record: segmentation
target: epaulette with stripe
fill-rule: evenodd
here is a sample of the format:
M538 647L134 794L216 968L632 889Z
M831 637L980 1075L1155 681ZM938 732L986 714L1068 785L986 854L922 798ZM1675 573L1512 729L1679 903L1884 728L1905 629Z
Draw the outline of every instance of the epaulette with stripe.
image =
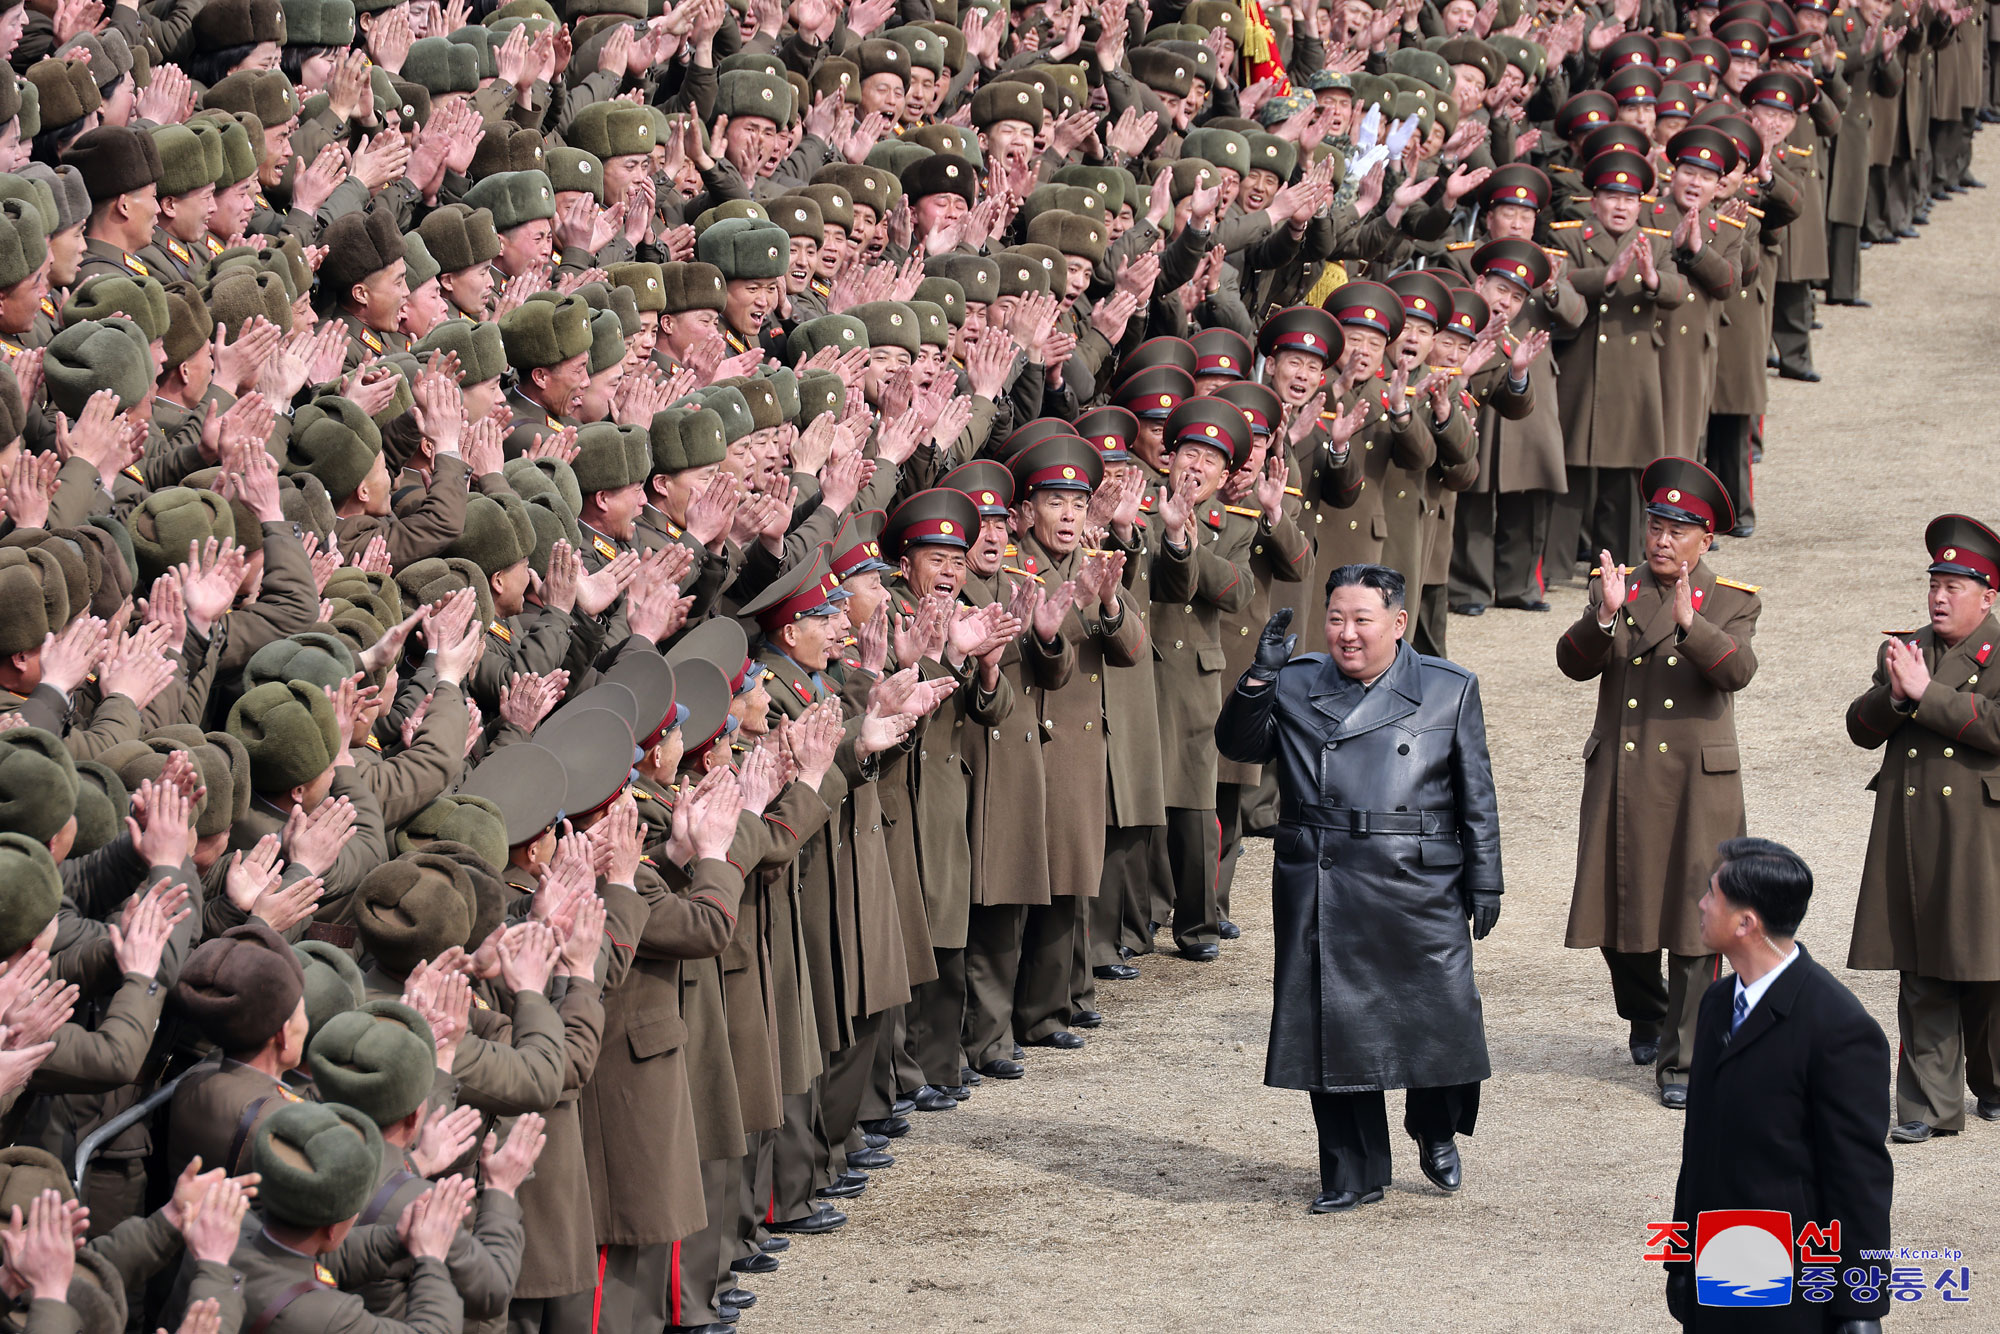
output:
M1715 581L1718 585L1732 588L1751 593L1761 592L1761 586L1754 585L1727 578L1717 577Z
M1289 486L1283 489L1286 495L1303 498L1303 493L1301 488Z
M1752 206L1747 208L1749 214L1761 220L1766 216L1763 210Z
M1231 514L1256 519L1261 519L1264 512L1260 509L1231 505L1225 507L1226 511Z
M494 621L489 624L488 632L504 643L511 643L513 638L511 630L503 623L499 621Z
M1809 146L1787 146L1787 151L1793 155L1804 157L1811 157L1814 153L1814 149Z
M371 750L381 754L383 749L382 744L376 737L371 734L364 738L364 744Z
M1729 215L1717 215L1720 219L1739 229L1743 229L1747 226L1745 222Z
M1475 248L1483 243L1474 240L1452 243L1448 243L1446 250L1451 251L1460 251Z
M1638 229L1643 233L1652 236L1666 238L1672 234L1668 231L1663 229L1647 227L1641 227Z
M1003 566L1004 571L1033 581L1039 584L1043 583L1042 577L1016 567Z
M1580 219L1554 221L1549 224L1551 230L1562 230L1580 228L1583 224Z

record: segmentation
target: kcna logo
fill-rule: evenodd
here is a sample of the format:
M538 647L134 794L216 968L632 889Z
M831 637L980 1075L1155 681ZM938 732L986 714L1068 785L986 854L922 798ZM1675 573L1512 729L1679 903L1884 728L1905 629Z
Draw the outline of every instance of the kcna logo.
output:
M1772 1307L1789 1305L1794 1299L1794 1249L1804 1265L1839 1265L1840 1223L1807 1223L1795 1235L1790 1213L1772 1210L1738 1209L1701 1212L1696 1221L1694 1243L1690 1252L1685 1221L1649 1223L1646 1261L1663 1262L1693 1260L1698 1305L1715 1307ZM1823 1300L1816 1292L1807 1300Z

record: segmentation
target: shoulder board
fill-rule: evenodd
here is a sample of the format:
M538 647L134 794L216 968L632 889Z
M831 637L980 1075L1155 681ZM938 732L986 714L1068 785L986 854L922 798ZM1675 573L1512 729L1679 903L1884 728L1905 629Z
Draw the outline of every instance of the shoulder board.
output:
M1805 157L1813 156L1814 150L1811 146L1788 146L1787 151L1794 156Z
M1003 566L1003 570L1008 573L1031 580L1038 584L1043 582L1041 577L1019 568L1010 566Z
M1761 586L1754 585L1718 576L1715 581L1720 586L1724 586L1751 593L1761 592Z
M593 544L598 553L608 560L615 559L619 554L617 548L603 537L599 536L593 538Z
M1589 571L1590 577L1600 577L1602 574L1602 567L1592 567ZM1636 573L1636 567L1626 567L1621 565L1618 567L1620 574L1631 573Z
M128 466L122 470L125 475L135 481L144 484L146 479L136 464Z
M1552 164L1548 165L1547 169L1551 174L1578 175L1578 169L1573 166Z
M382 752L382 744L375 736L369 735L364 739L364 743L369 749L378 753Z
M41 299L40 306L43 312L52 319L58 318L58 311L51 298L45 297Z
M1671 236L1669 232L1663 229L1647 227L1642 226L1638 229L1643 233L1657 237L1666 237Z
M491 1008L490 1004L480 997L475 994L471 999L473 1006L483 1010L487 1010Z
M170 252L184 263L192 263L192 253L177 239L169 238L168 245Z
M1227 512L1231 514L1256 519L1261 519L1263 513L1261 509L1250 508L1232 505L1225 507Z
M1446 248L1449 251L1459 251L1475 248L1482 243L1472 240L1461 242L1449 243Z
M1303 493L1301 488L1288 486L1284 490L1286 495L1302 498Z
M1761 220L1765 217L1764 211L1754 207L1749 207L1747 210L1749 214Z
M124 265L134 273L140 276L150 276L150 270L145 264L132 255L127 254L121 257Z
M1652 194L1642 194L1641 197L1642 201L1647 202L1655 202L1656 196Z
M1014 557L1017 553L1017 548L1015 544L1009 543L1004 547L1003 554L1004 557Z
M641 788L634 786L631 790L635 800L649 802L659 800L653 794Z
M512 643L512 632L503 622L494 621L489 624L488 632L504 643Z
M372 329L364 328L360 332L360 339L371 351L380 352L384 350L383 340Z
M1551 230L1562 230L1579 228L1583 225L1580 219L1554 221L1550 225Z
M1580 196L1574 195L1570 197L1572 203L1585 204L1591 202L1592 195L1582 195Z
M15 357L20 355L24 350L23 346L7 339L0 338L0 351L4 351L8 357Z
M314 1263L314 1278L316 1282L325 1287L333 1287L337 1286L335 1278L331 1272L324 1264ZM298 1100L294 1094L293 1101Z
M1745 228L1746 223L1731 216L1727 215L1718 215L1721 221L1726 222L1740 230Z
M1546 254L1554 258L1567 258L1567 252L1560 248L1539 247Z

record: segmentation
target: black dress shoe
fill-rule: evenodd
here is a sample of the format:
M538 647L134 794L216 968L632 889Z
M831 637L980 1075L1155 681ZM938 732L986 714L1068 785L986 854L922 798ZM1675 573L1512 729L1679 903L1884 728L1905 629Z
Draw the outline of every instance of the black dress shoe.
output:
M1893 1126L1888 1135L1892 1142L1908 1144L1923 1143L1933 1138L1956 1133L1938 1129L1921 1120L1914 1120Z
M972 1089L964 1084L951 1086L940 1086L941 1090L953 1098L955 1102L962 1102L968 1100L972 1095Z
M915 1109L914 1103L908 1097L899 1097L891 1104L890 1113L891 1118L905 1117Z
M1766 369L1777 369L1780 363L1778 357L1774 352L1767 354Z
M716 1299L718 1303L736 1307L739 1311L748 1309L756 1304L758 1297L753 1291L743 1288L739 1285L718 1294Z
M742 1274L761 1274L775 1272L781 1264L775 1255L761 1253L731 1261L731 1268L734 1272Z
M968 1087L977 1087L983 1083L983 1077L978 1071L968 1067L961 1067L960 1076L961 1085Z
M1440 1189L1449 1193L1457 1191L1462 1183L1462 1166L1454 1138L1420 1145L1419 1162L1423 1175Z
M792 1244L787 1236L767 1236L759 1245L761 1250L765 1253L775 1255L788 1251Z
M1139 969L1130 965L1121 963L1110 965L1100 965L1093 968L1093 976L1099 980L1114 980L1127 981L1136 979L1140 976Z
M1980 1119L1990 1121L2000 1121L2000 1098L1989 1098L1981 1097L1976 1100L1975 1113Z
M714 1308L717 1324L705 1325L697 1328L706 1329L731 1329L740 1321L740 1309L732 1305L720 1302L719 1298Z
M1981 108L1977 114L1977 121L1982 124L2000 124L2000 113L1988 108Z
M910 1122L902 1116L893 1116L882 1120L864 1121L859 1123L864 1133L879 1135L889 1139L899 1138L909 1133Z
M1487 604L1479 603L1467 603L1450 607L1451 614L1469 617L1476 617L1484 614Z
M1659 1099L1662 1106L1674 1110L1685 1110L1687 1105L1687 1086L1683 1084L1671 1084L1660 1088Z
M893 1156L881 1149L870 1148L846 1153L846 1162L849 1167L866 1171L882 1170L893 1166L896 1160Z
M1907 226L1896 229L1895 236L1899 239L1916 239L1921 235L1914 226ZM1919 217L1913 220L1920 224L1929 222L1927 218Z
M1137 951L1125 946L1120 946L1117 950L1120 960L1128 960L1137 956Z
M818 1197L824 1199L849 1199L857 1197L865 1191L870 1183L866 1172L851 1170L842 1172L833 1184L822 1188L815 1193Z
M1017 1042L1013 1045L1012 1052L1012 1059L1018 1062L1024 1060L1026 1054L1021 1044Z
M864 1132L862 1136L864 1147L868 1149L885 1149L889 1142L888 1137Z
M1779 368L1779 378L1810 383L1820 383L1823 377L1817 372L1809 368L1803 370L1781 366Z
M1859 297L1847 299L1837 300L1829 299L1825 304L1851 308L1872 308L1872 303Z
M1345 1191L1321 1192L1308 1207L1311 1214L1327 1214L1351 1211L1362 1205L1381 1201L1384 1194L1383 1189L1378 1187L1365 1192Z
M1219 945L1205 944L1183 948L1178 952L1183 959L1195 962L1213 962L1219 958Z
M1986 183L1968 175L1966 175L1957 183L1962 190L1969 189L1981 189L1986 188Z
M1743 539L1753 537L1755 530L1754 520L1746 520L1737 524L1729 530L1728 537Z
M1103 1020L1101 1012L1094 1010L1080 1010L1073 1013L1070 1017L1070 1026L1074 1028L1093 1029L1101 1027Z
M1858 250L1865 251L1871 249L1878 243L1866 238L1862 238L1858 244Z
M976 1072L983 1076L1001 1080L1018 1080L1024 1076L1024 1067L1018 1062L1005 1059L995 1059L982 1064Z
M1222 939L1231 941L1241 938L1241 929L1233 922L1225 919L1219 923L1218 933Z
M1822 331L1825 327L1824 323L1818 319L1814 319L1809 326L1811 331Z
M1063 1050L1080 1050L1085 1044L1085 1039L1078 1034L1065 1030L1057 1030L1043 1037L1029 1040L1027 1046L1048 1047Z
M699 1325L665 1327L670 1334L728 1334L734 1327L734 1316L728 1320L720 1320Z
M846 1225L848 1217L839 1210L822 1205L809 1214L798 1219L768 1223L767 1227L770 1231L805 1235L816 1235L831 1232Z
M1658 1036L1647 1037L1635 1035L1628 1039L1628 1049L1634 1065L1643 1067L1655 1064L1658 1058L1659 1044Z
M1510 598L1508 599L1496 599L1494 605L1499 608L1534 612L1546 612L1551 610L1551 604L1539 598Z
M942 1112L956 1110L958 1104L957 1100L944 1091L933 1086L925 1085L914 1092L910 1097L915 1110L922 1112Z

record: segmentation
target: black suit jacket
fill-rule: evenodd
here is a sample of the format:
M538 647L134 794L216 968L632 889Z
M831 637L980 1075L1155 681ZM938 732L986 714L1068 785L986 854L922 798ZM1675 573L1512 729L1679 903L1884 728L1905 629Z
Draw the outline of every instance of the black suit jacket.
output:
M1842 1268L1860 1263L1859 1250L1889 1246L1893 1171L1884 1136L1889 1125L1890 1051L1882 1030L1854 996L1800 946L1800 956L1775 980L1732 1039L1728 1033L1736 978L1727 976L1708 987L1701 1003L1688 1090L1688 1106L1674 1217L1688 1224L1687 1241L1693 1247L1699 1212L1730 1207L1788 1210L1795 1239L1807 1221L1839 1221ZM1843 1284L1833 1301L1813 1305L1796 1296L1789 1307L1739 1310L1695 1306L1689 1286L1689 1330L1820 1331L1845 1320L1880 1316L1890 1305L1886 1292L1874 1303L1856 1303ZM1677 1270L1692 1282L1691 1264L1669 1265L1670 1283Z

